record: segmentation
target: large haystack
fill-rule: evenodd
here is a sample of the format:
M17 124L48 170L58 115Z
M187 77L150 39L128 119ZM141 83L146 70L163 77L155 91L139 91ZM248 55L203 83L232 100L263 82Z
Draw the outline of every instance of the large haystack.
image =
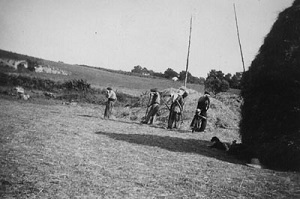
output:
M242 119L240 123L240 131L243 143L258 146L258 151L261 155L261 158L264 163L275 168L292 169L300 169L300 0L295 0L292 6L280 13L270 32L265 39L263 44L260 49L258 54L252 63L248 71L244 74L242 82L243 85L242 94L244 101L241 112L242 114Z

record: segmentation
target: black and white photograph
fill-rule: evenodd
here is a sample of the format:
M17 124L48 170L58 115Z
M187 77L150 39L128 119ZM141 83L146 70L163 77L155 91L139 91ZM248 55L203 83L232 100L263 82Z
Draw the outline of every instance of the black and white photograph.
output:
M0 198L7 199L163 199L265 199L300 198L300 0L0 0Z

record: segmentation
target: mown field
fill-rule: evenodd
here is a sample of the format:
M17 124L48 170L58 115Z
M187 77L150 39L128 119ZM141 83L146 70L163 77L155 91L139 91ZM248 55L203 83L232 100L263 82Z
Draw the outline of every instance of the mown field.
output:
M227 93L215 96L211 100L211 107L208 112L208 125L205 133L191 133L189 126L194 113L197 101L204 89L203 85L196 85L188 84L189 95L186 101L182 127L178 130L170 131L165 128L169 110L162 104L161 114L154 125L143 125L139 122L145 114L145 104L135 107L130 105L121 104L114 108L114 120L103 120L104 107L101 103L89 104L79 100L74 103L70 103L63 98L61 99L45 97L42 90L25 89L26 93L33 94L27 102L2 91L0 96L0 198L300 198L300 174L295 172L285 172L253 168L221 151L209 148L211 138L216 135L223 141L230 143L234 140L240 141L239 133L240 106L242 102L239 96ZM126 75L98 69L43 60L44 64L69 72L68 76L62 75L30 72L23 75L64 82L68 80L84 79L95 88L106 88L108 85L121 92L142 98L141 94L155 87L161 91L182 86L182 82L175 82L165 79L157 79ZM143 95L143 101L148 101L147 95Z
M236 160L225 153L208 147L210 138L215 135L221 138L238 139L237 129L215 129L209 128L206 133L192 133L188 130L170 131L164 129L165 125L160 123L152 126L142 125L137 121L133 121L117 117L115 120L103 120L104 106L84 104L66 105L44 101L23 101L1 96L0 101L0 144L0 198L7 198L300 198L300 173L274 171L266 169L258 169L247 166L242 162Z

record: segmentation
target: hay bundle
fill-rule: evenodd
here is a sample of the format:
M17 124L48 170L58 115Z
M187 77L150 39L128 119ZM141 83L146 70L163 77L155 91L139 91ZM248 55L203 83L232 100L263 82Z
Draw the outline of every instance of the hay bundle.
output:
M242 84L243 88L241 93L244 100L241 112L242 118L240 125L240 131L243 143L260 146L261 158L266 161L263 163L273 167L278 167L285 169L287 164L293 166L288 169L300 169L300 163L299 158L286 158L291 156L285 154L292 150L293 155L298 154L300 157L300 60L300 0L295 0L292 6L280 13L270 32L265 39L263 44L260 49L258 54L252 63L248 71L243 75ZM277 162L285 162L286 164L282 165ZM280 150L284 148L285 155ZM267 142L269 147L265 147ZM272 148L273 152L268 151Z

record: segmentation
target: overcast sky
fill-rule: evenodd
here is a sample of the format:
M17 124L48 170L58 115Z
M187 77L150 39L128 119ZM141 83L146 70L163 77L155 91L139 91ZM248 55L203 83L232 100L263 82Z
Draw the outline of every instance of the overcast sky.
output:
M0 0L0 49L6 50L51 60L74 64L84 64L112 69L130 71L134 66L138 65L157 72L164 72L167 68L171 68L178 72L185 70L187 55L190 19L193 15L193 24L189 67L189 71L196 77L206 77L208 72L212 69L221 70L225 73L233 73L242 71L242 65L235 25L233 3L235 3L246 69L250 65L263 42L264 38L277 18L280 12L291 5L294 0L160 0Z

